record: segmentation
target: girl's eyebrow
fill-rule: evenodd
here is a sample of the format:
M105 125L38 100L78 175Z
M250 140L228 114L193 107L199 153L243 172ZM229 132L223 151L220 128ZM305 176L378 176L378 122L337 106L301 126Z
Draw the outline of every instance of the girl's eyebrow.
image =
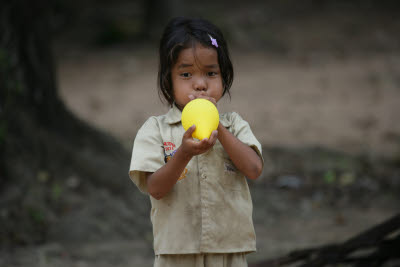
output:
M204 67L208 69L214 69L218 68L218 64L211 64L209 65L205 65ZM183 63L179 65L178 68L179 69L185 68L187 67L191 67L194 65L192 64L187 64Z
M179 69L186 68L187 67L191 67L194 65L192 64L187 64L183 63L179 65L178 68Z
M214 69L218 68L218 64L209 64L211 65L206 65L204 66L205 68Z

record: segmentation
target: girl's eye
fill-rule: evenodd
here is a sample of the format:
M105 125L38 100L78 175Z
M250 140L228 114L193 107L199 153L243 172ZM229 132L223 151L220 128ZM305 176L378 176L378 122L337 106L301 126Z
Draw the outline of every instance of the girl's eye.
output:
M179 75L183 77L185 78L187 78L191 77L191 74L186 72L187 73L183 73Z
M208 72L207 75L210 76L215 76L218 74L215 72Z

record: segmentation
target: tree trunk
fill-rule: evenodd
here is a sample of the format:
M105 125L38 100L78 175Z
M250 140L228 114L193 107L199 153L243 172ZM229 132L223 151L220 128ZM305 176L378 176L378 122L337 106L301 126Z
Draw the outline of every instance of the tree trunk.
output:
M51 122L55 118L54 113L61 104L57 96L54 67L51 49L50 27L49 23L50 13L50 6L48 1L18 1L6 1L1 4L1 41L2 61L3 66L2 73L2 86L3 86L1 102L2 107L12 104L8 101L12 101L13 107L6 108L25 107L29 107L35 112L35 116L44 122Z
M131 197L134 190L128 187L129 154L117 141L76 118L73 114L69 112L57 94L56 77L51 47L51 20L52 2L44 0L33 1L25 0L6 1L0 2L0 158L0 208L1 212L0 227L0 246L33 243L46 241L55 223L62 223L59 216L68 216L74 212L71 207L80 194L88 195L88 189L102 187L116 197ZM67 187L69 177L80 181L79 185ZM63 234L61 230L52 235L59 239L71 232ZM80 206L85 206L85 199L81 199ZM77 238L88 239L77 234ZM69 200L74 194L75 200ZM84 227L70 225L68 227Z

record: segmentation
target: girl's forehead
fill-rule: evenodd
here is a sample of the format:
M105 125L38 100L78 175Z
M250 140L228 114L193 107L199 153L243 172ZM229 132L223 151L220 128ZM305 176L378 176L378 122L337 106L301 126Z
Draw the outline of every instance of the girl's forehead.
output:
M203 46L203 45L198 44L193 47L186 48L181 50L178 56L177 61L174 65L185 64L198 64L203 65L218 64L218 54L216 50L212 48Z

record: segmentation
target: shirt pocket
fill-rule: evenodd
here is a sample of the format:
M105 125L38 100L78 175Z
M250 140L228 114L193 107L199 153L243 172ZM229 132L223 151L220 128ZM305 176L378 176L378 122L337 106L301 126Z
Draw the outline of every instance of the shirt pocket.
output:
M214 149L216 158L213 159L218 165L217 179L223 188L229 190L240 190L242 187L244 179L245 180L244 176L236 167L226 152L221 144L218 142L214 145Z

